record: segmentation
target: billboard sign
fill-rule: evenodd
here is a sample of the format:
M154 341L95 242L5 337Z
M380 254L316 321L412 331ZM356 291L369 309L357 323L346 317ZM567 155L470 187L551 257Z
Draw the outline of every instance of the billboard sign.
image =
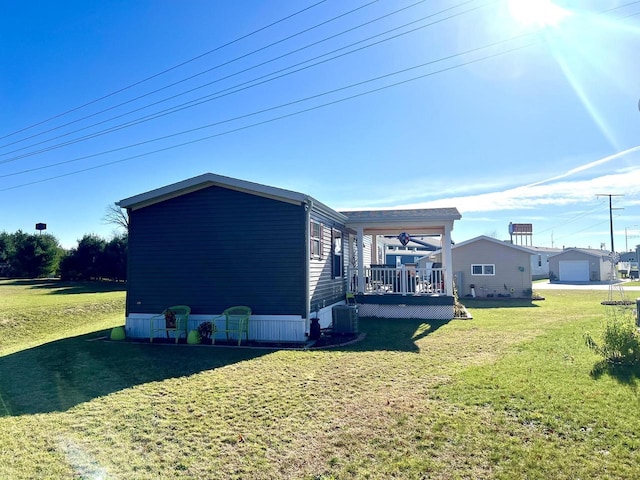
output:
M518 223L509 223L509 235L532 235L532 224Z

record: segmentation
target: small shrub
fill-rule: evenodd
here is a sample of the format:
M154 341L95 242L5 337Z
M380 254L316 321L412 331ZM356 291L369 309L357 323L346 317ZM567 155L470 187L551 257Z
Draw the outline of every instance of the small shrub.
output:
M640 362L640 335L632 318L628 316L618 317L614 315L606 323L602 335L602 342L598 344L588 332L584 336L585 342L588 347L609 362L622 365L633 365Z
M209 340L212 334L212 326L210 322L203 322L198 325L197 330L199 335L202 340Z

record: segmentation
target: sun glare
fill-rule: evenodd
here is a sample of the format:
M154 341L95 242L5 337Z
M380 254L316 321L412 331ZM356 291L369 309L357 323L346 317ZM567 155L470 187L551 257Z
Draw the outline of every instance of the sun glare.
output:
M508 6L511 16L519 23L526 26L542 27L549 26L555 26L566 17L570 15L569 11L557 5L551 0L508 0Z

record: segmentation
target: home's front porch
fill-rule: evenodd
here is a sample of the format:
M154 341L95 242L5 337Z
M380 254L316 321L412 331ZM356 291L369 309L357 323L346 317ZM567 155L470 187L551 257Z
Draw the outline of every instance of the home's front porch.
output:
M454 221L461 217L455 208L433 209L343 212L349 218L346 224L355 234L355 245L348 247L354 254L346 273L347 292L355 294L360 316L385 318L452 319L455 314L455 308L451 255L451 235ZM379 241L387 237L397 237L403 245L407 245L414 236L440 237L441 263L436 266L430 263L420 264L399 264L395 266L384 265L384 241L380 249Z
M391 267L373 266L364 268L365 279L364 292L357 293L358 280L354 272L349 275L350 281L349 291L355 294L360 316L364 317L387 318L403 318L448 320L454 317L454 297L445 293L445 268L421 268L404 265L398 267Z
M395 267L374 265L363 268L364 280L364 288L359 288L357 269L348 269L348 278L350 279L349 292L366 294L385 295L391 294L400 295L425 296L446 295L445 282L446 273L444 268L418 267L411 265L402 265Z

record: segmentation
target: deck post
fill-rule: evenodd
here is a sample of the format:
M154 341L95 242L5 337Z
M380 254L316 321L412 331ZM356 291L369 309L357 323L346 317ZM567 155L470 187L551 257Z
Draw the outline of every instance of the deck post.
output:
M445 294L449 296L453 296L453 283L452 260L451 234L452 226L448 224L445 224L444 229L444 233L442 245L443 249L443 257L444 279Z

